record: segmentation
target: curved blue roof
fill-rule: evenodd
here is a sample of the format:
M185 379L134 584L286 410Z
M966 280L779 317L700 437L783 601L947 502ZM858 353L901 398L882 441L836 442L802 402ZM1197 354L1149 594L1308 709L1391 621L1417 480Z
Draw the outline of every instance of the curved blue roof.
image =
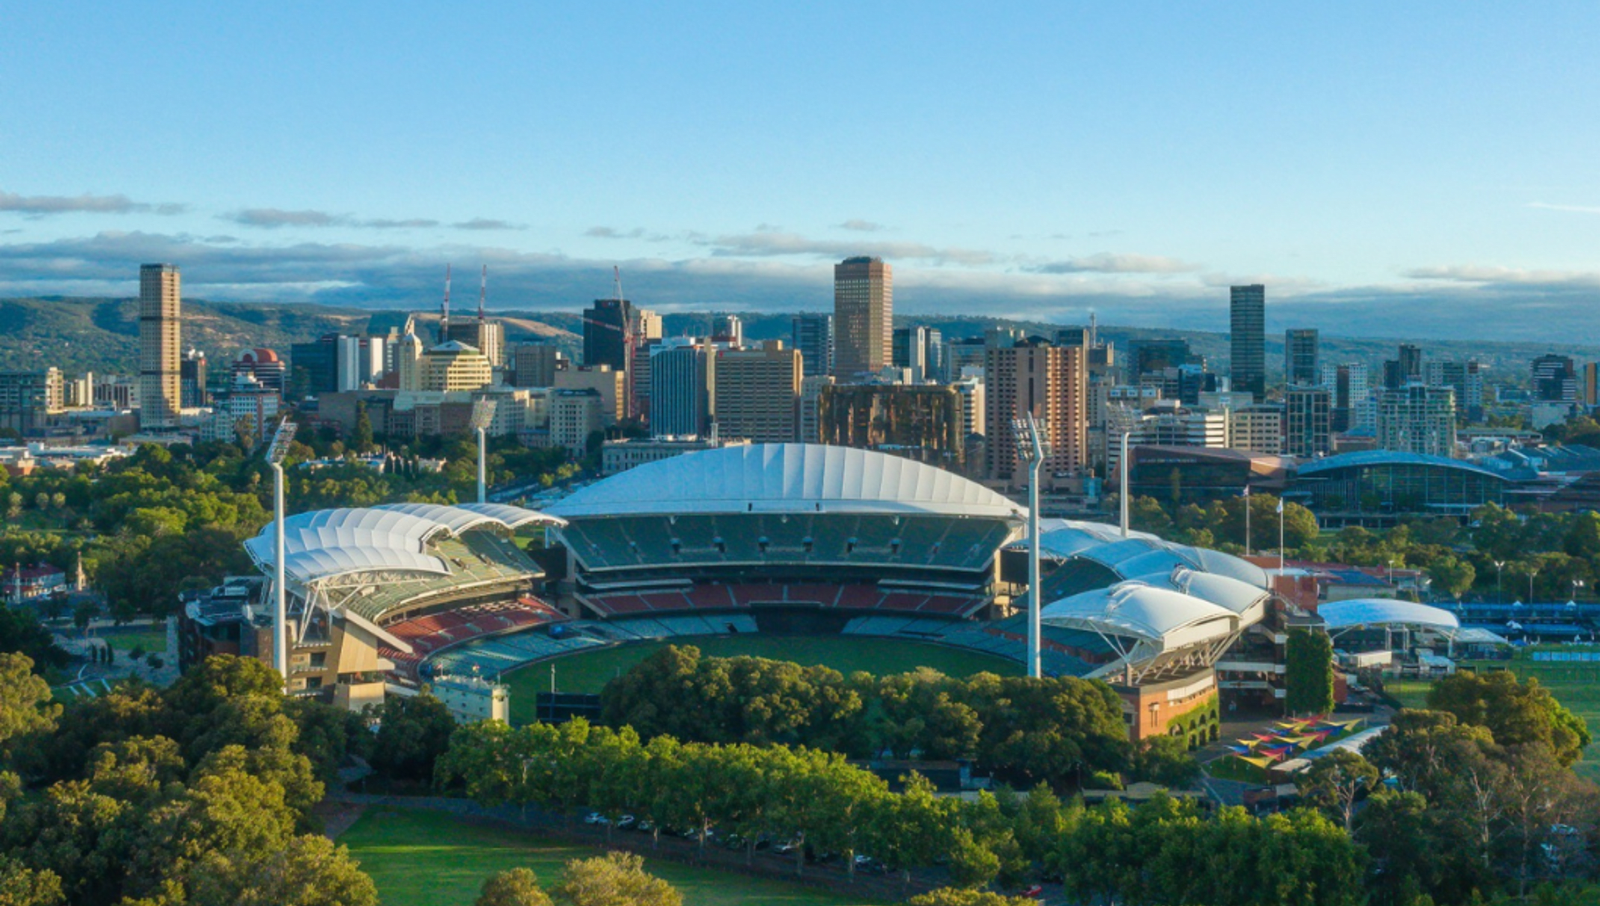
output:
M1369 450L1340 454L1303 462L1298 467L1297 474L1302 477L1347 468L1398 465L1419 465L1473 472L1503 481L1509 480L1506 476L1467 461L1431 455L1387 450Z

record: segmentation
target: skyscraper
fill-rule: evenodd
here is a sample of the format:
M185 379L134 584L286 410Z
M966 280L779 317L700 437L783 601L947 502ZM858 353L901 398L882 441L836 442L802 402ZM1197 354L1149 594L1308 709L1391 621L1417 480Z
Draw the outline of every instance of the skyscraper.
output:
M628 354L624 336L631 331L635 307L626 299L598 299L583 314L583 366L607 365L619 372L627 367Z
M718 349L713 363L715 395L712 406L720 433L727 437L745 438L755 443L792 442L797 438L797 410L801 381L801 358L797 351L785 348L781 340L768 340L758 350Z
M894 329L892 336L892 364L895 368L906 369L909 373L909 383L922 383L929 375L927 356L927 329L921 326Z
M1285 433L1284 452L1291 456L1310 457L1325 455L1331 451L1332 411L1333 395L1326 387L1290 386L1285 395Z
M1445 387L1432 387L1415 381L1401 388L1385 390L1379 397L1377 439L1379 449L1447 457L1455 456L1456 430L1456 408L1453 388Z
M654 436L702 435L708 433L713 417L715 381L714 349L701 341L685 338L670 338L651 348L649 366L651 370L651 428Z
M835 374L847 380L858 374L877 372L890 363L892 320L892 268L880 258L852 257L835 266Z
M834 324L832 315L820 313L801 313L793 316L791 324L791 346L801 353L805 377L824 376L832 374L834 365Z
M139 320L140 348L140 406L139 423L141 430L174 428L178 426L181 400L180 367L180 277L178 266L166 264L141 265Z
M1012 421L1029 413L1044 423L1045 434L1052 447L1042 469L1047 476L1078 474L1087 464L1087 357L1083 347L1060 347L1036 338L1005 348L991 346L986 349L985 378L986 386L984 468L987 479L1012 484L1026 482L1026 469L1019 466Z
M1285 334L1285 382L1288 387L1315 385L1319 377L1318 358L1319 334L1316 328L1288 329Z
M1252 392L1258 400L1265 396L1265 358L1264 325L1265 291L1262 284L1231 287L1230 323L1231 335L1231 373L1233 390Z

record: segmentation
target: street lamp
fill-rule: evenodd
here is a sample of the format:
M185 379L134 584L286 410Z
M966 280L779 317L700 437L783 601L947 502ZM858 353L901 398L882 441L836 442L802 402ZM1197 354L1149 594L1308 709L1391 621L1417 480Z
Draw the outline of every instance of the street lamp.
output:
M275 537L274 578L273 665L280 672L286 691L288 685L286 580L285 555L285 504L283 463L297 428L296 424L286 418L280 423L267 449L266 458L274 475L274 521Z
M1492 562L1497 571L1497 596L1496 605L1503 604L1502 577L1502 572L1506 561L1496 560Z
M1528 603L1530 607L1534 604L1534 579L1540 570L1534 568L1529 574L1529 601Z
M474 402L469 424L475 433L478 451L477 484L477 501L481 504L486 503L486 432L493 420L497 405L495 401L487 398L479 398Z
M1579 590L1585 585L1584 579L1573 579L1571 582L1573 589L1572 597L1574 601L1579 594Z
M1012 419L1018 458L1027 463L1029 475L1028 494L1029 505L1028 524L1029 611L1028 619L1027 662L1028 675L1034 679L1042 678L1040 651L1040 616L1042 589L1040 558L1039 515L1039 481L1041 469L1050 445L1044 438L1044 425L1029 412L1024 418Z

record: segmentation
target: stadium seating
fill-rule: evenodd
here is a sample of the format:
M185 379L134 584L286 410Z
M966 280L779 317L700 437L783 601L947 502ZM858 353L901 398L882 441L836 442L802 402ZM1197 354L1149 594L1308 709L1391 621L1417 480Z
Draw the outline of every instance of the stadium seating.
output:
M754 583L750 584L714 584L698 585L686 590L626 592L592 592L579 596L598 613L610 616L712 610L741 610L753 607L790 605L801 606L814 605L830 608L916 612L959 617L969 616L987 604L987 598L975 591L969 592L907 588L884 588L870 584L821 585L817 584Z
M565 620L564 615L544 602L525 596L517 600L471 605L460 609L429 614L389 624L384 629L410 644L416 653L408 655L386 646L381 648L381 653L395 662L402 672L413 673L417 664L437 651L471 640Z

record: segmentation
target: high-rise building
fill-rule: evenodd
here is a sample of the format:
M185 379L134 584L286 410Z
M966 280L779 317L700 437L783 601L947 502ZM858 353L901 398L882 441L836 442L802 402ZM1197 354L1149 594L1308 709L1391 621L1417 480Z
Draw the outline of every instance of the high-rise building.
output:
M519 343L512 348L511 363L514 387L553 387L557 370L565 367L564 355L556 346L544 343Z
M181 304L180 274L177 266L168 264L141 265L139 321L140 345L140 399L139 422L141 430L177 428L181 405L180 336Z
M822 387L818 415L823 444L878 450L958 470L963 464L964 437L961 394L952 386L932 384L842 384Z
M1322 366L1319 384L1330 392L1330 430L1335 433L1372 428L1362 418L1369 395L1368 366L1363 362L1329 364Z
M894 329L892 336L892 366L909 370L911 383L921 383L930 377L927 359L928 342L927 329L919 326Z
M1265 341L1264 337L1265 291L1263 284L1231 286L1230 322L1231 336L1231 358L1230 373L1234 389L1253 393L1259 399L1265 396Z
M742 320L738 315L725 314L713 315L711 323L711 334L710 339L715 343L724 343L735 349L743 349L744 341L742 326Z
M834 385L836 379L830 375L806 375L802 380L798 406L798 428L797 441L804 443L821 443L821 431L819 418L820 398L825 388Z
M1279 455L1283 452L1284 434L1284 408L1270 403L1253 403L1229 411L1229 446L1234 449L1249 451L1266 455Z
M1413 382L1423 382L1425 376L1423 364L1422 350L1418 346L1411 344L1401 344L1398 348L1398 358L1384 361L1383 366L1383 388L1390 390L1400 389Z
M1128 384L1138 383L1139 375L1161 372L1168 368L1176 368L1184 365L1197 364L1204 365L1204 361L1193 354L1188 341L1180 338L1165 339L1149 339L1133 341L1130 345ZM1241 390L1249 389L1235 386Z
M1331 451L1332 413L1332 393L1324 387L1292 386L1285 391L1285 439L1283 453L1298 457L1310 457L1326 455Z
M791 346L801 353L805 377L832 375L834 367L834 323L832 315L823 313L801 313L793 316L791 323Z
M475 348L484 354L494 368L505 365L503 325L497 321L486 319L481 312L476 319L453 319L448 326L448 339L455 340Z
M46 427L47 416L65 408L65 387L62 373L55 367L39 371L0 371L0 429L27 436Z
M890 363L892 320L892 268L879 258L853 257L835 265L835 373L843 379L853 379L857 374L876 373Z
M180 364L180 395L181 407L185 409L197 408L205 405L207 400L207 361L205 352L192 348L184 354Z
M1379 397L1377 417L1377 440L1379 449L1447 457L1455 456L1456 430L1456 413L1453 389L1446 387L1431 387L1418 381L1397 389L1385 389Z
M1578 400L1578 385L1576 368L1570 357L1546 353L1534 359L1531 364L1531 380L1534 398L1538 401L1572 403Z
M714 418L715 368L713 364L714 348L701 341L688 338L668 338L651 349L650 358L651 380L651 429L654 436L706 435Z
M1592 408L1600 405L1600 363L1589 362L1583 365L1581 370L1579 400L1582 404Z
M625 370L629 358L625 336L632 331L632 324L636 317L634 306L626 299L598 299L583 314L583 366L606 365L617 371Z
M1319 331L1314 328L1288 329L1285 334L1285 379L1287 387L1315 385L1319 377L1318 349L1319 343Z
M797 436L797 408L802 376L802 360L798 351L785 348L781 341L768 340L758 349L718 349L713 363L715 395L712 405L720 435L747 439L754 443L793 442Z
M1021 485L1026 482L1026 468L1018 464L1013 421L1029 413L1042 422L1051 447L1041 473L1047 477L1079 475L1087 466L1087 371L1085 351L1080 347L1058 347L1036 337L1008 348L991 345L986 352L985 375L985 476L992 481Z
M617 370L605 365L598 365L557 370L553 385L557 390L593 390L600 395L603 403L602 422L608 426L627 418L627 410L629 386L626 372Z
M549 419L548 436L550 445L565 448L574 459L586 455L589 437L603 428L605 404L597 391L585 389L555 390L549 402Z
M456 341L446 341L422 353L419 372L420 385L417 389L423 391L442 391L446 392L475 390L492 383L492 369L486 356L473 347Z
M942 362L945 373L943 379L947 381L954 381L964 374L968 368L977 368L980 374L985 363L986 351L986 343L984 337L971 337L967 338L945 340L942 355Z

